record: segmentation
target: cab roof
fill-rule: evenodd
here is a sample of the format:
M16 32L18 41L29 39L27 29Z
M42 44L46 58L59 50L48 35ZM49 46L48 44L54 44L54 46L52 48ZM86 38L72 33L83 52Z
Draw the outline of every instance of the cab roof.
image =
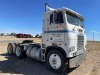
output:
M68 8L63 7L62 9L67 11L67 12L72 14L75 15L82 20L84 20L83 16L80 14Z
M49 10L46 12L54 11L58 11L63 10L76 16L83 21L84 21L84 19L82 15L70 9L65 7L61 8L55 9L48 7Z

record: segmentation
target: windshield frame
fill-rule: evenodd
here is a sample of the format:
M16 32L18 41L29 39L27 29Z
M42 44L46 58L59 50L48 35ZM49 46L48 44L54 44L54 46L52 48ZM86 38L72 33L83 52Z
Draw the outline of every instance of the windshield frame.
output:
M76 26L81 26L82 28L84 28L84 20L78 17L78 16L69 12L68 11L66 12L66 16L67 16L67 21L69 24L76 25ZM68 15L70 18L73 18L74 21L77 20L76 23L72 23L68 21L69 18L68 18ZM76 23L78 23L76 24Z

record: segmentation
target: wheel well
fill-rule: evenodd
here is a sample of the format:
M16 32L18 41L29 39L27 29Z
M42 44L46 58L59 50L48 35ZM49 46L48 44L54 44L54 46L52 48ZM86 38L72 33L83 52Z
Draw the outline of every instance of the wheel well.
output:
M53 49L57 49L59 51L66 57L66 52L64 51L65 50L60 47L56 46L50 46L46 48L46 52L45 55L46 57L48 53Z

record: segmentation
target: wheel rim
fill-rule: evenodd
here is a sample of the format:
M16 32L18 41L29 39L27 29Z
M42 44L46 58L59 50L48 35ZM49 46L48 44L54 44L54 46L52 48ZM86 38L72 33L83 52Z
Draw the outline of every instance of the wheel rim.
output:
M16 56L20 56L21 52L21 51L20 47L17 47L16 50Z
M52 68L57 69L59 69L61 65L61 57L60 59L59 55L55 54L51 54L49 58L49 62Z
M10 44L8 47L8 53L10 53L11 55L12 51L12 46Z

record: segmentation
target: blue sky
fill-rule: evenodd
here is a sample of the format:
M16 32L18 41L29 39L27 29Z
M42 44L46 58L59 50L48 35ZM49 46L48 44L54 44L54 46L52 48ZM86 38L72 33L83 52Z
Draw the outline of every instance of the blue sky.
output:
M38 34L36 33L41 33L42 31L42 22L45 8L44 10L44 4L47 2L52 8L56 8L65 7L69 8L83 15L85 19L85 26L87 34L89 40L92 40L92 31L98 32L99 33L95 33L95 40L99 40L100 42L100 32L99 34L100 30L100 0L0 0L0 34L1 32L8 33L13 32L20 33L18 32L23 33L29 33L33 35Z

